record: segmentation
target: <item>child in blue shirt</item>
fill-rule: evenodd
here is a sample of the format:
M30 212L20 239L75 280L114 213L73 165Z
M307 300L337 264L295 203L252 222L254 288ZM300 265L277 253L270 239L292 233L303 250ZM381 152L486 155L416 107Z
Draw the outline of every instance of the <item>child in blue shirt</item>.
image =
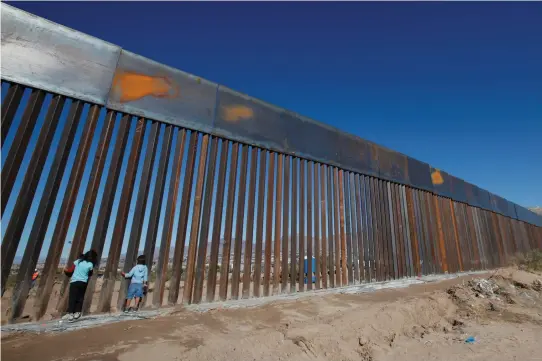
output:
M81 255L74 263L71 267L66 267L64 270L65 274L71 277L69 292L69 300L68 313L62 318L71 321L76 320L80 318L85 294L89 279L92 275L93 269L97 262L98 257L96 251L91 250L86 253Z
M130 272L126 275L123 271L121 275L126 278L132 278L128 289L126 301L125 303L126 305L124 312L135 311L140 301L144 295L144 287L147 287L148 279L148 269L146 265L145 256L141 254L137 259L137 265L132 268ZM132 301L135 300L134 307L131 307Z

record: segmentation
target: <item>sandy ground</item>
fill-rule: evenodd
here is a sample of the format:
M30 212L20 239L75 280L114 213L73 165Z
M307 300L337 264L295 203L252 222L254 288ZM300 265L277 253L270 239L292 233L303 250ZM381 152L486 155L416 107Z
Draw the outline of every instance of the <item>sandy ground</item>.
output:
M181 309L169 316L152 320L130 321L57 334L27 334L6 336L2 341L2 359L10 361L40 360L131 361L156 360L338 360L483 360L542 360L542 276L507 268L486 276L468 276L445 281L362 294L329 294L277 302L254 308L217 309L202 313ZM477 339L472 345L464 342L470 335Z

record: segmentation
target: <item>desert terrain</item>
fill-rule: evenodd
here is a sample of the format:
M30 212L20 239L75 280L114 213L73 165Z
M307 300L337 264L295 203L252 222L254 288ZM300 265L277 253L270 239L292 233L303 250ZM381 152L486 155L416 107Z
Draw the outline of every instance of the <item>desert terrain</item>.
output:
M180 307L168 316L149 320L119 322L103 326L60 333L28 334L2 334L2 359L7 361L46 360L79 361L210 360L342 360L417 360L542 360L542 274L512 268L508 268L481 275L473 275L397 289L382 290L370 293L321 294L287 301L277 301L257 307L229 309L219 308L198 312ZM464 342L470 337L475 338L473 343Z

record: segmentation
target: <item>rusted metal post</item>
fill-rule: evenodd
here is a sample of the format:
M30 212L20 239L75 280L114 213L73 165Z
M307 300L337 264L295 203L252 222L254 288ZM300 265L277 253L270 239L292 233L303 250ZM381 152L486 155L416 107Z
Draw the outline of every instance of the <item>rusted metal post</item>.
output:
M185 174L181 199L179 219L177 227L177 232L172 267L172 272L170 282L168 300L168 304L175 305L178 301L181 279L183 272L184 252L188 223L189 210L192 194L192 188L194 175L195 161L198 144L198 132L192 132L190 136L185 170Z
M328 267L327 236L327 220L326 191L326 182L327 166L321 163L320 168L320 196L321 228L321 247L322 251L321 262L322 284L323 289L328 287L328 275L329 271Z
M153 306L161 306L163 302L163 298L165 287L167 270L169 259L169 255L172 239L174 219L182 166L186 141L186 130L182 129L177 129L177 133L176 144L174 152L167 200L162 235L162 240L160 246L156 271L156 279L154 283L153 302Z
M239 191L237 195L237 207L236 222L234 246L233 267L232 274L231 297L233 299L239 299L240 268L241 266L244 223L245 205L246 193L246 180L248 156L248 146L241 146L241 158L239 183Z
M147 202L156 150L158 142L158 136L160 124L156 122L151 122L149 135L148 137L144 161L139 184L139 189L135 207L131 230L123 268L123 272L128 273L134 265L136 261L137 254L139 247L145 211ZM125 301L129 280L123 279L121 282L117 303L117 309L121 309L125 306ZM94 194L91 199L95 199L96 195ZM92 214L91 210L89 208L89 214ZM97 186L99 186L99 176ZM86 229L88 229L88 225L85 225ZM72 256L76 257L77 253Z
M269 296L270 281L271 275L271 254L273 241L272 237L273 221L274 178L275 168L275 153L269 152L269 163L267 185L267 195L266 218L265 251L264 278L264 296Z
M104 246L107 232L111 218L111 213L122 166L122 162L126 148L128 139L131 120L130 116L124 115L120 120L117 136L110 163L110 171L107 178L100 208L91 246L91 249L95 250L98 256L96 265L94 263L94 274L89 278L82 311L87 315L90 311L101 261Z
M10 218L6 228L1 246L1 282L2 294L4 293L5 287L24 228L34 197L50 148L65 102L65 98L57 95L52 100L50 104L43 124L41 128L25 174ZM3 214L15 179L14 177L11 184L5 184L5 177L9 177L10 173L5 174L2 168L2 214ZM3 167L10 170L14 169L11 165L6 162ZM4 191L8 192L6 198L4 198ZM21 149L23 156L26 149ZM18 146L12 144L12 148ZM17 169L21 165L16 165Z
M280 293L279 287L280 279L280 272L281 234L281 224L282 200L283 196L282 192L283 172L283 154L277 154L278 158L277 170L276 189L275 216L275 230L274 234L275 238L274 242L273 273L273 294L277 294Z
M128 219L129 207L136 178L137 168L137 164L140 156L145 130L145 121L141 117L137 122L124 178L124 182L118 207L108 258L103 276L103 280L98 307L98 312L109 312L111 307L111 301L113 292L117 277L117 272L124 236L125 229Z
M100 110L99 106L93 106L89 111L80 141L68 183L53 234L52 239L42 273L35 298L34 307L34 319L40 319L46 312L55 279L58 265L64 244L85 167L95 130ZM113 127L116 113L111 111L106 116L102 133L101 138L108 140L99 143L107 149L109 145L108 137L110 138Z
M83 107L83 103L79 101L74 101L71 105L64 129L58 145L54 160L48 173L48 177L46 183L31 230L17 277L16 286L13 291L12 300L11 322L22 315L30 289L31 276L36 266L57 196L78 125Z
M289 229L289 220L290 216L289 212L290 204L290 200L289 196L290 192L290 156L285 156L284 179L284 185L283 187L284 191L282 227L282 262L281 285L281 292L284 293L288 291L288 275L289 271L288 256L288 247L290 234Z
M245 245L243 276L243 286L242 297L245 299L250 297L251 269L252 271L252 257L254 222L256 188L257 161L258 153L258 148L252 146L250 158L250 172L248 194L249 198L247 208L248 213L247 216L247 235ZM260 258L261 256L261 247L260 249Z
M209 135L203 134L201 145L201 151L197 171L197 177L194 201L192 212L192 220L189 246L187 256L186 274L184 283L183 302L185 304L190 304L192 301L192 297L194 281L194 271L196 260L197 250L198 232L200 229L202 202L206 171L206 165L209 141Z
M3 216L12 190L30 140L33 131L36 125L38 117L45 99L45 94L42 90L33 89L26 106L16 133L2 168L2 174L0 183L1 187L1 194L0 199L2 216ZM2 264L4 264L4 258L2 255Z
M1 123L1 140L0 147L2 147L11 127L14 117L19 106L24 92L24 87L19 84L11 84L4 99L1 106L1 115L0 119Z
M225 195L224 191L225 187L226 170L227 166L229 146L229 142L225 140L222 140L217 187L216 190L216 198L214 210L213 230L211 244L209 270L207 279L206 302L213 302L215 297L218 261L220 241L220 237L222 222L223 207Z
M255 297L260 297L261 268L262 260L263 230L264 201L265 187L265 183L267 151L260 150L258 191L258 199L256 227L255 263L253 293Z

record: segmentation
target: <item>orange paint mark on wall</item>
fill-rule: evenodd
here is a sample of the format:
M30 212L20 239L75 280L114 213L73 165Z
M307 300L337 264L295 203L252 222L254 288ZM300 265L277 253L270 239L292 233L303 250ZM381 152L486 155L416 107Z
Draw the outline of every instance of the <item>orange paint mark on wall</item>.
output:
M255 112L251 108L241 105L233 105L229 106L222 107L222 116L224 120L231 122L236 122L242 120L247 120L253 118Z
M443 177L442 176L439 170L434 170L431 175L433 185L434 184L435 184L439 185L444 183Z
M132 72L126 72L120 71L115 74L113 81L113 86L112 91L121 103L134 101L149 96L160 98L176 98L179 94L179 89L178 85L168 78L160 76L152 76L140 74Z

